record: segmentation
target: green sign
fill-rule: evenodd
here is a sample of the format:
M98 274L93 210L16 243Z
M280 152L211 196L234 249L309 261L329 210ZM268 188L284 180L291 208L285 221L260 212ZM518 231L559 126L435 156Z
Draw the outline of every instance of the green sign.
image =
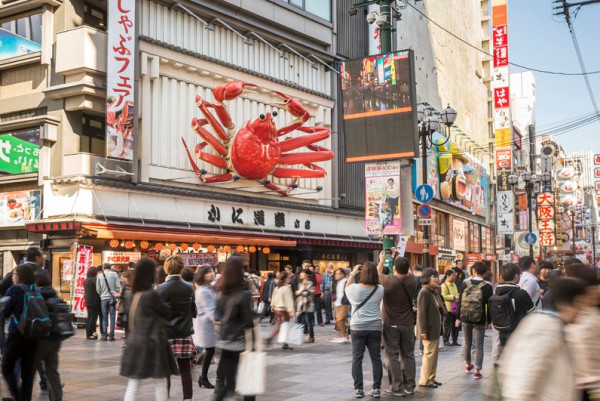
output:
M32 129L34 130L21 131L13 133L0 134L0 174L20 174L38 172L39 168L39 129Z

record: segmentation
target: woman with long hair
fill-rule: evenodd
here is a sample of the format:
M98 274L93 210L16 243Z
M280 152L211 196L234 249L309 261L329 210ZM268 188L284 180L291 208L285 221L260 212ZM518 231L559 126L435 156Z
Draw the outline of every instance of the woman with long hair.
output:
M298 276L298 287L295 293L296 297L296 304L297 322L305 325L304 334L308 334L307 343L315 343L314 332L314 301L315 287L310 278L310 271L306 268L305 270L301 270Z
M216 309L217 322L222 336L217 343L217 347L222 351L217 370L217 376L214 401L222 401L227 393L235 391L236 376L240 355L246 349L245 330L254 326L252 315L251 298L248 289L248 284L244 278L244 259L235 255L227 260L221 276L217 283L218 291ZM256 399L252 396L245 396L244 400L248 401Z
M275 324L276 324L271 334L267 340L267 344L270 344L274 338L278 335L282 322L289 322L295 311L293 295L287 274L285 272L281 272L275 288L272 294L271 301L271 307L274 313ZM282 348L284 350L294 350L287 343L283 343Z
M132 287L132 293L129 300L127 313L129 317L128 326L129 326L128 343L122 355L120 375L130 378L129 379L124 401L134 401L141 379L153 378L155 390L155 400L160 401L167 401L166 383L164 379L173 374L178 374L175 358L168 342L164 321L171 314L171 308L165 304L157 292L152 289L156 264L152 259L144 258L136 264Z
M355 266L346 283L345 294L351 305L352 314L350 322L352 334L352 373L356 398L364 398L362 362L366 348L368 350L372 365L373 375L373 389L368 394L376 398L380 397L383 372L381 356L382 322L380 310L384 292L383 286L379 285L379 277L376 265L370 261L364 264Z
M197 310L197 316L194 320L194 333L192 336L195 347L200 347L204 349L204 358L202 362L202 371L197 384L202 388L212 389L215 387L209 381L207 376L210 365L215 352L215 345L214 324L216 308L216 294L210 283L214 280L214 274L211 266L200 266L196 272L194 278L194 283L196 286L195 295L195 299Z
M191 400L193 396L191 367L197 354L192 338L193 328L192 317L197 315L194 292L193 287L181 279L181 273L184 267L184 263L181 257L176 255L166 258L164 266L164 270L167 275L164 283L157 286L156 289L165 302L173 309L171 315L165 322L165 326L171 347L179 368L184 400ZM166 385L169 391L171 382L169 377Z

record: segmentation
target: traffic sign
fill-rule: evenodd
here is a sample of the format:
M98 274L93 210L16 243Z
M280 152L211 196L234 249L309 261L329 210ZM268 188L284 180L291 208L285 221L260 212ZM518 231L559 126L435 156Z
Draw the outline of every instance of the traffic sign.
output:
M417 214L422 218L428 218L431 216L432 210L431 206L425 203L424 203L420 205L417 210Z
M524 240L526 244L531 245L535 244L537 241L537 237L534 233L530 232L525 235Z
M427 184L421 184L416 190L416 198L419 202L423 203L427 203L433 199L434 193L433 187Z
M430 226L431 224L431 219L419 219L418 222L419 225L426 226Z

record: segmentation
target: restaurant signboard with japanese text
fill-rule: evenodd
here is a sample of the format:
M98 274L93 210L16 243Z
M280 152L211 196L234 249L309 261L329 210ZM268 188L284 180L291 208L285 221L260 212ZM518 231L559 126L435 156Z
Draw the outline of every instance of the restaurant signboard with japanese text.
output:
M466 251L467 237L467 222L461 219L453 218L452 227L453 246L456 251L462 251L462 252Z
M76 246L75 263L75 269L73 279L71 298L71 312L77 317L87 317L87 310L85 302L85 297L84 282L86 278L88 269L93 265L93 248L86 246Z
M135 90L135 57L136 53L135 10L135 0L116 0L108 2L108 43L106 105L107 109L106 118L106 146L107 156L129 160L133 160L134 138L136 134L134 130L134 123L136 107L134 94Z
M177 256L181 257L184 263L184 266L194 267L207 265L215 267L218 263L218 253L178 253Z
M369 163L365 165L365 233L372 236L387 235L398 235L401 233L400 194L400 161L387 162Z
M138 262L141 258L141 252L129 252L107 251L102 251L102 263L119 264L127 264L131 262Z

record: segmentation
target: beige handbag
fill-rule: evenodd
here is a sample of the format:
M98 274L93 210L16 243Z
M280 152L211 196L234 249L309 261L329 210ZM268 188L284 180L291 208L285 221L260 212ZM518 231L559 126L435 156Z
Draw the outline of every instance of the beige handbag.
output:
M134 320L135 314L141 295L139 292L135 294L134 295L131 307L128 314L129 320L129 330L133 331L134 327Z
M236 392L241 395L255 395L264 394L266 390L266 353L262 351L260 335L260 324L255 324L253 330L247 328L245 334L246 350L241 353L237 370L236 387ZM253 351L253 344L257 347Z

